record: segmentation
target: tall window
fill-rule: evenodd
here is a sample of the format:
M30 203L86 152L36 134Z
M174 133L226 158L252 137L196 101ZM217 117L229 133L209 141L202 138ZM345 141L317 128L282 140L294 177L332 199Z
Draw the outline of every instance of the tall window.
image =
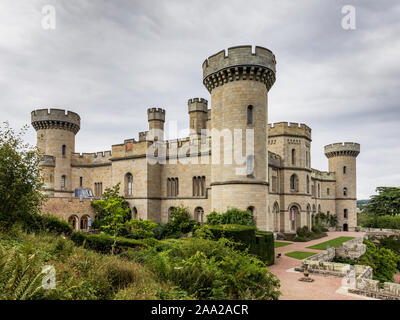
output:
M347 188L345 188L347 187L343 188L343 196L347 196Z
M296 150L294 149L293 148L291 153L292 159L292 165L295 165L296 163Z
M296 192L300 191L298 189L298 178L296 174L293 174L290 178L290 188L292 192Z
M277 186L278 182L277 184L278 177L276 176L272 176L272 192L277 192Z
M308 167L309 167L309 155L307 150L306 153L306 161L305 166Z
M347 169L345 165L343 168L343 174L346 174Z
M307 176L307 183L306 187L307 193L310 193L310 179L308 175Z
M253 122L253 106L251 105L250 104L247 108L247 124L252 124Z
M202 207L198 207L195 209L194 216L195 221L200 222L198 223L203 223L204 221L204 211Z
M133 207L132 212L132 218L134 219L138 219L138 212L136 207Z
M96 198L100 198L102 195L102 182L96 182L95 185L94 191L94 195Z
M327 192L326 190L328 197L330 194L330 190L331 189L327 188Z
M66 177L67 176L63 175L61 177L61 187L63 190L66 186Z
M84 186L83 185L83 177L80 177L80 187Z
M344 219L346 219L348 218L348 209L344 209L344 215L343 213Z
M254 157L253 155L249 155L246 160L246 170L247 176L252 176L254 171Z
M170 221L172 216L172 214L175 209L175 207L170 207L168 210L168 221Z
M205 196L205 189L206 189L205 185L206 181L205 182L206 177L204 176L196 176L198 177L193 177L192 181L193 189L193 196Z
M127 173L125 176L125 194L128 196L132 196L133 194L133 175L131 173Z
M318 197L320 198L321 195L320 184L318 184Z
M170 197L176 197L179 193L179 179L177 178L167 178L167 196Z
M66 155L66 145L62 145L62 156L65 157Z

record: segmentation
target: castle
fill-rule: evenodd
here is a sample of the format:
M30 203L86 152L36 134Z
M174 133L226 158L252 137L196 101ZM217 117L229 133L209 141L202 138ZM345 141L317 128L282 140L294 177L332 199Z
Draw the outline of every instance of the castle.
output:
M259 229L285 233L294 233L298 227L306 226L311 227L314 215L319 212L337 216L337 230L352 231L357 226L356 203L356 158L360 151L360 145L352 142L328 144L324 150L329 162L329 173L311 168L311 130L307 125L283 122L268 125L268 92L275 82L276 62L274 54L268 49L256 46L254 53L251 46L236 46L210 56L203 64L203 83L211 95L211 109L206 99L200 98L189 99L190 136L184 139L164 140L165 109L151 108L147 110L149 131L139 133L138 139L129 139L120 144L112 145L111 150L97 153L75 153L75 136L80 128L80 116L73 112L56 109L42 109L31 112L31 122L37 133L37 146L42 155L40 166L44 181L44 191L49 197L43 210L70 221L76 229L87 229L94 216L90 198L75 197L75 189L90 189L95 199L101 197L104 189L120 183L122 193L130 204L133 217L166 223L174 207L182 205L188 208L194 219L203 223L207 214L213 211L222 212L231 207L248 210L253 214ZM239 164L234 161L225 161L235 151L233 146L239 146L240 156L250 144L251 140L254 152L240 160ZM251 139L236 140L236 130L250 133Z

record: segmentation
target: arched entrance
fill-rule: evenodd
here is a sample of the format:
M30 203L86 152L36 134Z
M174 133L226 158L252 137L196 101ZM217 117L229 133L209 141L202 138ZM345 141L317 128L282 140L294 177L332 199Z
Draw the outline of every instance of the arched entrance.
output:
M346 223L344 224L343 225L343 231L348 231L348 224Z
M134 219L138 219L138 212L136 207L133 207L132 212L132 218Z
M301 226L301 217L299 208L295 205L294 205L290 207L289 214L291 232L296 232L297 228Z
M77 231L78 229L78 222L79 220L77 216L73 215L68 218L68 223L72 226L74 231Z
M169 222L171 219L172 212L175 210L175 207L170 207L168 210L168 217L167 218Z

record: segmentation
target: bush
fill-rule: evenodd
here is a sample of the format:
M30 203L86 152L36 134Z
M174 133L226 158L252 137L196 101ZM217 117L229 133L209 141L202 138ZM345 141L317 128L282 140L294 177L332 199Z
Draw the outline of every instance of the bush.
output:
M255 240L256 228L253 226L249 226L230 224L226 224L224 225L210 225L208 229L213 234L212 239L217 240L221 238L225 238L235 242L243 244L238 247L241 249L245 249L250 247L255 244Z
M253 226L255 225L254 221L253 216L249 211L241 210L233 208L226 211L225 213L219 214L215 211L210 213L207 217L207 223L211 225L228 224L233 224L249 226Z
M169 249L159 252L153 248L146 249L135 253L134 259L143 263L161 279L172 283L188 293L198 299L277 299L279 295L279 280L271 273L267 269L264 263L244 252L235 250L230 241L226 239L214 241L198 238L177 239L163 240L168 244Z
M50 232L58 234L64 234L68 235L72 233L73 229L71 225L67 222L58 218L58 217L48 214L33 214L25 220L21 226L25 231L37 233L42 232Z
M396 229L400 229L400 215L393 216L387 215L383 215L385 216L379 216L366 219L364 221L362 225L363 227L372 228Z
M177 238L182 235L190 232L194 230L198 226L198 222L194 221L191 217L189 212L187 208L181 206L175 208L171 214L170 220L164 227L163 233L163 237Z
M274 263L275 255L274 240L274 236L272 232L264 232L258 231L256 234L255 243L254 245L250 247L250 253L254 254L257 256L264 262L268 265L273 265Z
M325 236L327 236L327 234L321 231L326 230L326 229L318 225L313 225L311 232L307 226L305 226L297 228L296 235L293 241L298 242L305 242L321 238Z
M78 245L82 245L87 248L103 253L110 253L114 242L114 238L108 235L104 234L85 234L81 232L76 232L72 235L71 239L74 243ZM153 239L148 241L142 240L129 239L120 237L118 237L116 246L115 250L117 254L128 248L142 249L152 245L157 240Z

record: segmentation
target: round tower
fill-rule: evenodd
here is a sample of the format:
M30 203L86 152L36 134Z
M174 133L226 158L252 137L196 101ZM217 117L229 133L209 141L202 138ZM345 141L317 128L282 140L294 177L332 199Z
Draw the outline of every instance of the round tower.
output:
M203 64L203 82L210 93L212 109L211 116L212 155L211 176L211 209L221 213L231 207L253 211L258 227L263 230L267 230L267 208L268 204L267 193L268 180L267 170L268 166L267 147L267 96L269 90L275 82L275 69L276 63L274 54L266 48L256 47L254 54L250 45L229 48L226 55L224 50L209 57ZM254 154L248 154L245 149L252 139L246 139L246 129L254 134ZM237 133L241 134L241 139L237 142Z
M324 147L325 154L329 161L329 172L335 172L336 182L335 192L336 200L336 213L338 221L337 226L339 230L348 231L353 231L357 225L357 211L356 202L357 198L356 187L356 158L360 152L360 144L351 142L329 144Z
M50 195L59 196L69 196L74 192L71 189L71 182L72 178L71 171L71 159L72 155L75 151L75 136L80 129L80 116L76 113L59 109L42 109L31 112L31 124L37 132L37 146L42 156L42 160L39 164L41 168L45 183L45 192Z
M165 110L160 108L149 108L147 111L148 115L149 131L147 139L152 141L153 140L160 140L160 141L164 140L164 132L165 114Z
M194 136L201 136L201 129L206 129L206 125L208 116L208 100L201 98L194 98L188 100L188 110L190 118L190 133L191 137Z

